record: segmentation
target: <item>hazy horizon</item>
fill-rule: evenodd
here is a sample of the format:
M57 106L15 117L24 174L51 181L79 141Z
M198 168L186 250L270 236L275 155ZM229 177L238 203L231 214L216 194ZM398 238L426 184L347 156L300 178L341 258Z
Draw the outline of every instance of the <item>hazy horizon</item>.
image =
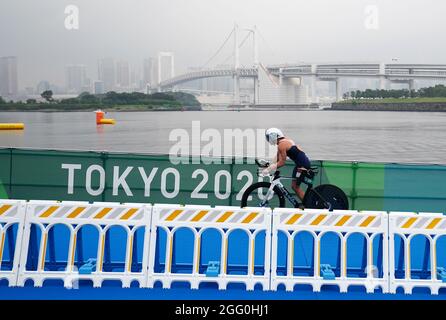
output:
M374 0L303 1L297 0L211 0L152 0L148 1L136 0L42 0L38 1L14 0L5 0L0 3L0 56L18 56L19 87L35 86L38 81L45 80L58 84L65 84L65 65L84 64L88 69L88 78L97 79L97 59L109 57L119 60L125 60L135 67L141 69L143 59L156 56L159 51L171 51L175 53L176 73L180 74L190 67L202 66L222 43L236 22L243 28L257 26L260 32L260 60L266 64L305 61L340 61L355 61L388 62L397 57L399 62L422 63L446 63L443 53L446 45L441 41L446 25L443 15L446 10L446 3L430 0L398 0L392 1ZM64 23L66 15L64 11L69 4L79 7L79 30L66 30ZM372 5L378 9L378 29L367 29L364 22L367 18L366 7ZM220 63L231 54L232 42L212 64ZM242 51L242 63L250 64L249 42Z

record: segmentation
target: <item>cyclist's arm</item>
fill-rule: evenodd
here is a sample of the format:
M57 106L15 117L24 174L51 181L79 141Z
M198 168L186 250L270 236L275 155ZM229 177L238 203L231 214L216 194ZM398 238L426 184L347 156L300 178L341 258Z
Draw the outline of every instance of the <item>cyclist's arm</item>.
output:
M286 152L286 148L285 144L282 144L278 146L277 158L277 162L276 164L277 168L284 166L286 162L287 156Z
M276 159L274 159L274 163L269 166L265 171L266 172L270 173L276 171L278 167L279 168L285 165L287 156L286 151L286 147L283 145L282 145L278 147L278 149Z

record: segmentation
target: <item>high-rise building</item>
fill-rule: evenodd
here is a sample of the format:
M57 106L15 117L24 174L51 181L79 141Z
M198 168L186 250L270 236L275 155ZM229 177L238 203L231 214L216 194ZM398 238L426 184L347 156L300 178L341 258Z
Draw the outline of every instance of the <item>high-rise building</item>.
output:
M137 90L139 91L143 89L144 87L144 86L141 79L141 70L136 68L134 66L130 68L130 88L132 91Z
M130 70L129 63L126 61L118 61L116 64L116 83L119 88L124 90L128 90L130 86Z
M94 82L94 94L101 94L105 93L104 86L104 82L99 80Z
M90 92L88 93L92 92L92 84L91 79L87 77L85 80L85 82L82 88L81 87L81 92Z
M6 57L0 57L0 96L16 96L18 92L18 86L17 63L17 57L11 56Z
M175 76L174 67L174 56L173 52L159 52L158 57L158 73L157 82L159 83L163 81L171 78Z
M103 82L104 86L104 89L106 92L115 90L115 64L113 59L109 58L105 58L98 61L98 79Z
M152 86L156 85L157 74L156 73L156 63L155 59L151 58L149 58L143 60L143 72L142 77L143 85L145 86L149 85Z
M73 93L80 93L84 91L89 87L89 81L87 78L86 65L67 65L66 68L66 85L68 92Z

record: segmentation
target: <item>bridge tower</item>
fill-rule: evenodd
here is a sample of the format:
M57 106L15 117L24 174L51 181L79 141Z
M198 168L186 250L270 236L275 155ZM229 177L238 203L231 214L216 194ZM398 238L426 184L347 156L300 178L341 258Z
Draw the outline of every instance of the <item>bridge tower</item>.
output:
M233 31L234 41L234 78L233 76L234 82L234 91L233 104L235 105L240 104L240 78L238 72L239 74L240 62L239 52L238 35L239 26L235 23Z
M259 65L260 63L259 58L258 43L257 32L257 28L255 25L253 28L253 56L254 68L258 70L259 70ZM254 84L254 105L258 103L259 93L260 88L259 87L259 83L258 78L254 78L253 81L254 81L253 86Z
M240 52L239 35L240 27L236 23L233 30L234 42L234 78L234 94L233 101L234 105L240 104L240 58ZM253 48L253 62L254 68L258 69L259 65L259 53L258 49L257 28L255 25L252 29L248 29L244 28L243 30L248 32L252 34ZM256 100L255 97L258 92L258 80L254 79L254 100Z

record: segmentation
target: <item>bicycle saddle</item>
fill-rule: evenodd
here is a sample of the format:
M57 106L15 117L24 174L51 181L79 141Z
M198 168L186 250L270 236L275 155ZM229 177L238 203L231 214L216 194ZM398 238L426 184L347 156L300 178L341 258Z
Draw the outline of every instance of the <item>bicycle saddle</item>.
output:
M306 173L307 177L311 178L310 179L314 178L314 176L318 174L318 168L316 167L311 167Z

